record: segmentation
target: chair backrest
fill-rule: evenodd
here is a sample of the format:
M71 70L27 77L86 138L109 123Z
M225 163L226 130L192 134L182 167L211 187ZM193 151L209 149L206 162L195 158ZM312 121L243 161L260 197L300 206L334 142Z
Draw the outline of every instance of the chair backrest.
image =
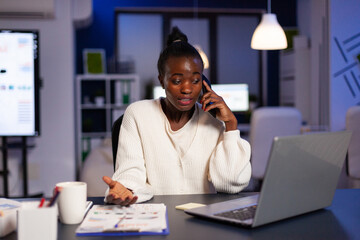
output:
M120 130L123 119L123 115L122 115L113 123L112 130L112 148L113 158L113 162L114 172L115 170L116 162L116 158L118 147L119 138Z
M270 152L272 141L275 136L282 136L297 135L301 133L301 125L302 117L300 112L296 108L290 107L261 107L253 111L250 124L250 141L252 152L251 158L252 168L252 177L261 180L264 178L265 171Z
M348 150L348 163L347 161L348 166L347 167L349 176L355 178L360 178L360 106L353 106L348 109L346 115L346 129L352 131L352 136L350 142L350 144Z

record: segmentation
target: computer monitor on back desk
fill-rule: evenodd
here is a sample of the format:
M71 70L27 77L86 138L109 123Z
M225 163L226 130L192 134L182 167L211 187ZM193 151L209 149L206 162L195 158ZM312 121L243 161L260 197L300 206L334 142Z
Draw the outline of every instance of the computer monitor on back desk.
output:
M241 83L243 84L212 84L211 86L214 91L223 98L226 103L231 110L231 111L236 112L241 112L248 111L249 107L249 95L248 84ZM160 86L154 86L153 91L153 98L156 99L160 97L165 97L165 90Z

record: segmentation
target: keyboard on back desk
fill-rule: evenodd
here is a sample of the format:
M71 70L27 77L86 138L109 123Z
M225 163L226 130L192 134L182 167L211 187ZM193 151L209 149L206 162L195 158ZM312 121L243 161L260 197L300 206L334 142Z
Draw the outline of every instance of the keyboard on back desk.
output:
M256 205L252 205L252 206L247 207L224 212L223 212L216 214L213 215L217 216L235 219L243 221L248 219L252 219L255 215L256 207Z

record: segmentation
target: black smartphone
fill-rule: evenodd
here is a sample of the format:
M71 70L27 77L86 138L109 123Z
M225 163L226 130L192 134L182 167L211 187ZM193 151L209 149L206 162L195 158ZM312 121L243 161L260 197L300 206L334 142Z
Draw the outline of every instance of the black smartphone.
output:
M203 73L202 76L202 80L206 82L209 86L211 89L211 83ZM214 117L216 117L216 109L212 109L208 112ZM204 85L203 83L202 88L202 94L205 94L207 91L208 93L208 91ZM213 103L211 102L206 105L208 106L212 104Z

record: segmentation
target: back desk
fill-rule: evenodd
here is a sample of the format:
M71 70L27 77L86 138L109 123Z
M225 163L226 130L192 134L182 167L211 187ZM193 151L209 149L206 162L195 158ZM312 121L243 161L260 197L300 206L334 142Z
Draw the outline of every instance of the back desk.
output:
M360 239L360 231L358 230L360 226L360 189L338 189L335 194L332 205L326 209L317 211L293 218L263 226L255 229L247 229L240 227L193 217L180 210L176 210L175 206L186 203L193 202L207 204L228 200L248 195L253 193L241 193L236 195L220 194L192 195L171 195L155 196L149 203L165 203L167 207L169 224L170 234L166 236L143 236L121 237L75 237L75 230L78 225L64 225L59 222L58 235L58 240L72 240L76 239L87 240L114 239L168 239L177 240L204 239L208 240L215 239L298 239ZM88 198L96 204L103 204L103 197L97 197L95 198ZM16 232L3 239L17 239Z

